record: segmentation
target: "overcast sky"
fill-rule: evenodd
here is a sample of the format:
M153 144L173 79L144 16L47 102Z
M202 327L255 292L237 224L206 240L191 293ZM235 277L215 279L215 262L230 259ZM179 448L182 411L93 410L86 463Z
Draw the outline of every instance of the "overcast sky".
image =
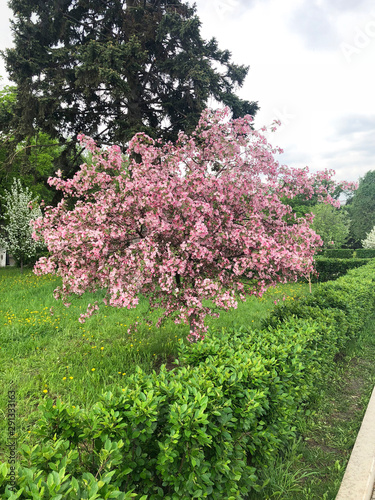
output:
M233 62L251 66L244 85L238 93L242 98L258 101L260 108L255 121L256 129L269 124L276 118L282 121L282 126L271 138L271 144L284 148L284 154L279 156L279 162L294 167L308 166L313 171L329 168L336 170L336 180L356 180L370 170L375 170L375 3L370 0L197 0L197 10L202 23L201 34L206 39L214 37L218 40L220 49L230 49ZM11 12L6 5L6 0L0 0L0 50L11 46L12 40L9 24ZM5 84L7 75L1 60L0 71Z

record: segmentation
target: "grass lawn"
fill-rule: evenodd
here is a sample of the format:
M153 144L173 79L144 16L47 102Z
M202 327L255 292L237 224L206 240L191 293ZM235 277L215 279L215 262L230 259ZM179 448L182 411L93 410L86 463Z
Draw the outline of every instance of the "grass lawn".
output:
M7 389L14 380L17 394L17 419L19 443L29 433L38 417L38 407L42 400L47 397L58 398L69 404L88 407L97 401L99 392L120 384L125 384L127 376L135 371L137 365L149 372L166 362L171 361L176 354L179 340L185 339L188 333L188 326L168 321L160 328L141 324L137 333L128 335L128 327L145 315L152 319L158 318L157 311L148 311L148 300L142 299L136 310L115 309L101 305L99 312L83 324L78 322L79 315L85 311L88 303L101 298L101 293L72 298L69 309L53 298L53 290L60 284L60 278L53 276L36 276L30 271L26 271L21 275L18 269L5 268L0 271L0 372L2 391L0 407L6 408ZM293 300L297 295L308 291L307 284L282 285L276 289L270 289L261 300L250 296L245 303L240 303L237 309L222 313L220 318L207 318L207 324L216 329L249 323L255 326L260 326L262 319L268 315L276 300L285 296L285 300ZM0 450L4 450L4 445L7 435L6 421L2 419L0 431Z
M135 310L120 310L101 305L99 312L84 324L78 322L79 315L85 311L88 303L101 298L101 293L72 299L70 309L54 300L52 293L61 280L52 276L37 277L27 270L22 276L18 269L0 269L0 381L2 389L0 397L0 409L6 408L8 389L13 381L16 387L17 407L17 438L19 444L33 436L33 427L39 416L39 406L44 398L59 398L71 405L90 407L101 392L126 383L127 376L132 373L137 365L149 372L164 363L171 362L176 354L179 340L187 338L188 326L168 321L160 328L142 323L137 333L128 335L127 328L144 316L154 319L158 317L157 311L149 311L147 299L142 299ZM269 470L263 472L271 481L261 496L250 496L255 499L279 498L284 499L334 499L374 383L375 369L372 362L375 353L374 328L371 324L358 343L349 347L346 357L338 361L334 376L320 396L311 405L310 416L298 424L299 438L282 457L277 457ZM258 328L273 308L275 299L293 300L299 295L308 293L308 284L293 284L270 289L261 299L250 297L235 310L222 313L219 319L207 318L207 324L213 329L250 324ZM5 460L7 433L6 418L0 421L0 459Z

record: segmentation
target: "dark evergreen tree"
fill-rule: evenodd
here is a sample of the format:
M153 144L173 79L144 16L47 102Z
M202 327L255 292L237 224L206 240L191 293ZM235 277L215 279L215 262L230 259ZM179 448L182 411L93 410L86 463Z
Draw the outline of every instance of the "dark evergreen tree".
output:
M16 16L13 24L14 48L5 50L4 56L10 77L18 86L18 95L13 124L17 138L23 139L32 136L37 128L64 143L67 138L73 138L72 148L78 133L82 132L93 137L100 144L119 144L124 146L136 132L143 131L152 136L170 140L176 139L179 130L190 131L196 125L201 112L212 98L231 107L234 117L257 113L258 103L242 100L233 92L243 84L249 68L232 63L230 51L219 49L216 40L204 41L200 34L200 21L196 14L196 9L181 0L10 0L9 5ZM65 154L69 154L69 148L64 148Z
M359 179L359 185L352 198L348 200L346 208L348 209L350 220L351 220L350 231L351 242L354 247L362 247L361 242L375 225L375 170L367 172L364 177Z

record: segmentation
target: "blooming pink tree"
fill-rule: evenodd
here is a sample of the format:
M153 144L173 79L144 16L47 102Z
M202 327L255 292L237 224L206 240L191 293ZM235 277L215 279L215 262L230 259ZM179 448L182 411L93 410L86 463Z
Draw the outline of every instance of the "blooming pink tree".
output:
M203 322L207 314L218 315L217 309L236 308L238 299L243 300L248 293L261 295L268 287L312 272L314 250L323 243L320 238L310 227L309 219L299 219L293 224L287 222L292 209L279 198L314 194L314 183L320 185L319 201L338 205L318 180L331 179L332 171L309 176L308 169L292 169L278 164L273 155L281 150L273 149L261 132L252 130L250 116L230 121L228 108L216 112L205 110L196 129L189 138L181 132L177 144L156 142L144 134L137 134L131 141L127 152L131 161L124 163L119 147L114 146L105 151L98 149L92 139L80 135L79 140L94 156L91 164L83 164L72 180L63 180L60 173L48 182L63 192L64 198L56 208L47 207L44 217L35 222L35 238L43 237L51 256L40 259L35 268L36 273L57 272L62 278L62 287L55 291L55 297L67 301L68 295L106 289L105 303L115 307L135 308L140 294L148 297L151 307L163 307L165 316L190 325L190 340L202 338L207 329ZM94 303L79 320L83 321L99 307ZM213 301L213 309L203 304L205 299ZM69 208L68 199L76 200L74 208ZM248 279L246 288L243 277Z

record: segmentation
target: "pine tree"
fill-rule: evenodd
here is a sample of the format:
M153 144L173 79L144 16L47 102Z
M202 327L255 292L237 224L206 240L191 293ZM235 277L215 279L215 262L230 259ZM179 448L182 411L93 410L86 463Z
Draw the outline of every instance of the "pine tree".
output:
M6 50L4 55L10 78L19 86L14 123L18 138L30 137L36 127L64 143L67 137L74 138L62 159L66 165L68 152L75 147L77 134L81 132L91 136L100 144L117 144L124 146L136 132L143 131L154 138L161 137L165 140L175 140L180 129L189 132L197 125L200 114L211 98L230 107L234 118L248 114L254 115L258 108L257 103L242 100L233 93L237 87L241 87L248 72L248 67L232 63L230 51L219 49L216 40L204 41L200 34L200 21L195 8L180 0L9 0L16 19L13 23L14 48Z

